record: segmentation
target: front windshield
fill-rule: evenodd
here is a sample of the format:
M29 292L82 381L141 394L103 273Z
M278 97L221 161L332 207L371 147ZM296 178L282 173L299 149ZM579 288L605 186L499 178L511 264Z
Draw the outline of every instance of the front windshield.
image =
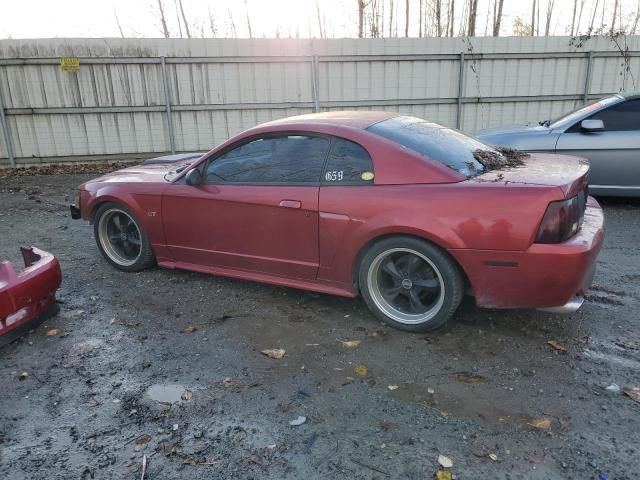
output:
M593 112L602 108L618 102L621 98L616 95L608 97L592 102L577 109L567 114L565 114L551 121L545 122L551 129L561 124L570 123L579 119L590 112Z

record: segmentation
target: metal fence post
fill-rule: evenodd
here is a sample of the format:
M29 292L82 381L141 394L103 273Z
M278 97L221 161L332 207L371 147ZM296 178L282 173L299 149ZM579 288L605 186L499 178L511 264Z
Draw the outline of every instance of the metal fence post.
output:
M587 58L587 66L586 70L584 90L583 99L583 103L587 104L590 90L591 83L592 69L593 51L589 51Z
M176 154L174 131L172 118L171 101L170 94L169 96L168 80L165 57L161 55L162 78L165 98L166 110L165 109L169 136L171 152L172 154Z
M457 106L456 121L456 128L461 130L462 126L462 118L463 108L462 103L464 91L465 64L465 53L461 51L459 61L459 74Z
M11 167L15 167L16 166L14 153L13 148L12 139L7 118L5 115L5 109L3 101L1 89L0 90L0 127L2 130L7 152Z
M317 55L313 55L312 60L312 91L314 106L314 112L320 112L319 91L319 63Z

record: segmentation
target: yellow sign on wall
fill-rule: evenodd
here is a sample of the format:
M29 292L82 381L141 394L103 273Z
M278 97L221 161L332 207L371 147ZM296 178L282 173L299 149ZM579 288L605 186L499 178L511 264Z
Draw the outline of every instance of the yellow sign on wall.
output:
M60 65L62 70L68 72L78 72L80 69L80 63L79 58L75 57L61 57L60 60Z

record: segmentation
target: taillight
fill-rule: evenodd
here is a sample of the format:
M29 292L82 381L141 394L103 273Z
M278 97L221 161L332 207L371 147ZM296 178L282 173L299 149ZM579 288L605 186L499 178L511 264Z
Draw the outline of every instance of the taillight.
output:
M586 203L586 192L582 191L577 195L568 199L560 201L550 202L538 230L535 243L559 243L568 239L577 233L581 226L583 220Z

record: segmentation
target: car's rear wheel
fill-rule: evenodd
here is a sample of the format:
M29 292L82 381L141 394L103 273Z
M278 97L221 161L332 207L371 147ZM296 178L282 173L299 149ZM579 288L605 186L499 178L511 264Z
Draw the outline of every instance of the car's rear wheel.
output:
M155 258L147 237L141 225L126 208L114 203L107 203L100 206L96 212L94 224L94 233L99 250L112 265L121 270L131 272L140 271L154 264Z
M456 264L447 254L437 247L429 243L413 237L391 237L376 243L366 252L360 264L359 279L360 290L367 305L377 317L395 327L406 331L421 332L429 331L444 325L458 307L462 298L464 286L462 277Z

